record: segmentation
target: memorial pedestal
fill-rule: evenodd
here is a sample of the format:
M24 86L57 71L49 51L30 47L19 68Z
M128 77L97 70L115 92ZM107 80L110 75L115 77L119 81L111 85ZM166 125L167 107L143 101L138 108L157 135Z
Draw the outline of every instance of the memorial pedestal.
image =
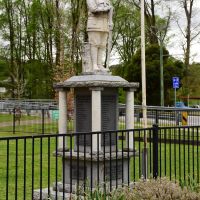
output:
M118 147L118 135L114 131L118 130L118 89L123 88L127 93L127 109L129 109L126 116L127 128L132 129L134 128L134 115L133 110L134 91L139 87L139 83L130 83L120 77L107 74L92 74L88 75L75 76L61 83L56 84L55 87L61 94L62 99L58 99L61 105L65 102L63 91L68 92L72 87L74 90L74 97L75 125L74 146L72 150L67 145L67 140L66 142L65 149L69 148L69 151L62 151L62 142L59 146L59 150L55 156L62 157L62 161L63 173L62 182L58 182L54 188L57 192L72 193L79 191L79 195L81 192L81 188L86 187L93 189L97 187L104 187L106 183L107 190L111 187L121 186L124 184L128 184L130 176L130 159L135 155L133 143L133 133L128 134L126 143L130 146L125 146L128 150L128 152L120 151ZM62 134L66 127L66 116L63 116L65 123L62 119L62 115L66 114L67 110L61 112L59 127ZM87 134L91 132L95 132L97 133Z
M65 89L74 88L75 126L75 132L80 135L75 135L75 142L74 149L63 154L63 152L57 154L62 157L64 171L62 183L59 184L58 191L63 191L63 187L66 192L74 192L79 187L86 184L89 188L96 188L98 184L100 186L105 184L110 187L129 183L129 164L131 157L135 156L134 152L126 152L118 151L116 147L118 139L117 133L113 132L105 132L108 131L113 131L118 130L118 88L124 88L127 92L127 104L128 114L126 118L128 128L133 128L133 119L134 113L130 110L133 109L134 92L138 86L138 83L130 83L120 77L107 74L96 74L86 75L79 76L75 76L64 82L56 85L56 89ZM133 150L133 135L129 134L129 138L127 138L129 145L127 148ZM93 131L106 131L101 134L81 134L91 132Z
M104 186L105 183L108 187L108 189L113 186L115 187L124 184L128 184L129 180L129 164L131 157L136 156L135 152L124 152L120 151L116 153L116 152L96 154L93 155L89 153L79 153L74 151L72 152L65 152L64 156L62 151L57 155L63 158L63 166L65 170L64 173L64 179L57 189L62 192L65 187L65 192L69 193L72 192L73 194L78 187L81 193L81 188L86 187L95 189L98 186ZM63 187L63 182L66 185Z

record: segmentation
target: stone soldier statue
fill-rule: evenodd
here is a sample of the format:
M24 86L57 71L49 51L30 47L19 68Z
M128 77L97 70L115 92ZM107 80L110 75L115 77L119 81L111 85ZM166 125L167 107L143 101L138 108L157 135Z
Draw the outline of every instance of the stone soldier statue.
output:
M108 70L103 67L103 55L105 52L109 34L109 32L112 28L112 7L109 1L110 0L87 0L88 11L88 15L87 28L89 42L90 46L90 50L91 62L92 71L106 71Z

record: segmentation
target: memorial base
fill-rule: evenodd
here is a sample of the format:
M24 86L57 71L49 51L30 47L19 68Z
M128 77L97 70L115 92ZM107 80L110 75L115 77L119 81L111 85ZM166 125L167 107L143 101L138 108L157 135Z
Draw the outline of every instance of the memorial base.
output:
M134 151L130 152L126 152L122 151L106 153L101 152L97 154L85 153L73 151L69 152L58 152L56 155L62 157L63 163L64 174L63 175L63 181L67 185L72 187L67 187L65 192L74 192L75 185L82 187L88 187L94 189L99 185L101 187L106 184L110 187L114 186L115 187L121 185L130 183L130 173L129 175L130 167L130 159L138 154Z

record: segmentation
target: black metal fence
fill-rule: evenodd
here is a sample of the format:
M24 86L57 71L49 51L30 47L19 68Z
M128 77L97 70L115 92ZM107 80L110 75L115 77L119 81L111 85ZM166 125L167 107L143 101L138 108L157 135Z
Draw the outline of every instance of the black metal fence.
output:
M27 134L43 134L58 133L58 115L58 110L50 109L29 109L25 110L17 107L18 108L8 109L0 109L0 135L6 135L9 133L16 134L18 135L26 133Z
M30 135L34 133L43 134L58 133L58 121L59 117L57 108L55 105L54 107L42 108L23 108L18 109L19 107L14 108L0 109L0 135L7 135L7 133L11 133L20 135L26 133ZM200 126L200 109L196 108L182 108L182 109L166 107L153 107L147 106L147 115L148 127L150 127L154 124L158 124L160 127L171 126L178 126L182 125L191 126ZM135 128L142 128L143 124L142 107L140 106L134 106L134 114ZM126 129L125 124L125 114L126 112L125 105L119 105L118 129L121 130ZM68 127L67 125L68 132L74 132L73 112L71 111L68 115Z
M181 108L167 107L147 106L147 123L150 128L153 124L157 124L162 127L169 126L198 126L200 125L200 109L198 108ZM135 104L134 111L134 116L135 128L142 128L143 126L143 115L142 106L136 105ZM125 129L125 125L126 105L120 104L119 107L119 129Z
M200 127L163 127L154 126L146 129L125 130L104 132L88 133L76 133L64 135L58 134L28 136L24 137L4 137L0 138L0 184L1 190L0 195L0 199L4 200L23 199L66 199L76 194L83 196L91 193L96 189L102 191L106 194L116 188L126 185L131 186L141 178L146 176L145 172L143 148L144 148L144 139L146 136L148 142L147 146L148 150L148 160L147 177L161 177L165 176L172 180L188 183L192 180L199 184L199 143Z

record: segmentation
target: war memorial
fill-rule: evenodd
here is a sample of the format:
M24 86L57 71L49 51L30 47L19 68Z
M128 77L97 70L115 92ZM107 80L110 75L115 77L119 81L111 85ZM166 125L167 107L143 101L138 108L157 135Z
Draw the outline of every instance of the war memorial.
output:
M64 174L61 181L57 182L52 189L52 197L56 189L62 195L64 190L66 200L70 196L70 192L74 193L78 190L77 185L80 186L87 180L87 186L93 189L97 186L102 187L106 183L108 187L116 184L126 184L128 180L129 159L135 155L133 139L133 132L126 135L126 152L118 151L117 146L118 138L115 133L110 134L109 131L118 130L118 91L121 87L126 93L126 129L134 129L134 92L139 87L139 83L131 83L120 77L111 75L109 68L110 51L112 43L112 20L113 8L108 0L87 0L88 12L87 30L88 34L88 41L83 45L82 64L82 74L72 77L63 82L58 83L54 85L55 90L59 92L59 134L67 134L67 93L72 89L74 93L74 122L76 134L74 140L74 148L70 150L70 148L67 144L63 146L63 141L61 137L59 140L59 147L58 156L62 158ZM107 50L106 62L104 58ZM37 200L37 191L35 197ZM91 132L94 134L86 134ZM45 194L45 190L42 192Z

